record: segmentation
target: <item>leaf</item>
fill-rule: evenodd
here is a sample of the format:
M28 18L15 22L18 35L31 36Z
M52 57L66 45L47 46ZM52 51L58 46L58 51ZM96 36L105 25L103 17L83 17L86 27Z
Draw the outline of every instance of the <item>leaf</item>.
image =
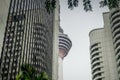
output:
M109 9L115 8L119 7L119 2L120 0L103 0L99 2L101 8L102 7L108 6Z
M46 72L40 72L42 73L38 76L35 76L35 71L34 67L28 64L25 64L21 66L21 72L16 76L16 80L49 80L49 78Z
M38 76L38 80L49 80L49 78L46 72L40 72L42 73Z
M68 0L68 7L69 9L73 9L73 4L72 0Z
M83 0L84 11L85 9L86 13L88 11L92 11L91 1L89 0Z
M22 76L23 75L21 71L16 77L16 80L19 80Z
M78 5L79 1L77 0L73 0L73 4L76 8Z
M51 2L51 6L54 10L56 7L56 0L52 0Z
M108 5L108 1L106 0L102 1L99 2L100 6L100 7L104 7Z
M46 0L45 3L45 7L47 12L50 14L50 4L51 6L50 0Z

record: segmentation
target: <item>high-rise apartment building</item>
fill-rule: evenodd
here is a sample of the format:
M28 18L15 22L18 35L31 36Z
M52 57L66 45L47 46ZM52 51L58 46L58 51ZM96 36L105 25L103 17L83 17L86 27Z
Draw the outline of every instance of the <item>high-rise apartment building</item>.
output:
M58 56L59 54L58 62L58 66L59 64L58 69L58 80L63 80L63 64L62 63L64 62L62 62L65 56L67 56L67 55L69 51L72 46L72 43L67 34L64 34L64 32L62 28L60 26L59 31L59 51Z
M119 80L117 65L118 61L116 63L116 60L118 60L116 56L116 49L117 49L115 45L117 42L116 40L117 36L116 32L120 29L116 28L116 30L114 26L118 26L119 23L117 23L118 21L116 22L117 19L114 18L117 17L117 13L115 17L115 13L110 13L108 12L103 14L104 22L104 28L95 29L93 30L89 33L90 39L90 50L91 62L92 76L92 80ZM114 14L114 16L112 15ZM113 17L110 17L111 16Z
M111 30L113 41L114 48L116 60L118 69L119 79L120 80L120 9L119 8L115 8L111 10L110 11L110 18L111 26Z
M55 46L57 44L53 44L53 38L58 35L53 35L59 32L55 31L54 32L55 27L53 26L56 26L56 30L59 24L58 24L54 21L60 17L56 17L60 14L55 15L54 13L48 13L45 8L45 0L1 0L0 3L0 31L1 31L0 35L1 39L0 41L0 47L2 46L1 54L1 58L0 69L1 80L15 80L15 76L17 75L20 70L20 66L23 64L29 64L35 67L36 71L37 71L36 75L40 73L42 71L46 71L51 79L52 79L53 61L54 53L53 45L58 48L59 47ZM55 13L60 13L58 12L60 11L56 10L57 12ZM59 23L58 20L56 22ZM60 8L55 8L57 9L59 9ZM54 65L57 65L57 61L56 64ZM3 41L3 44L1 44L2 43ZM4 32L4 36L3 35Z

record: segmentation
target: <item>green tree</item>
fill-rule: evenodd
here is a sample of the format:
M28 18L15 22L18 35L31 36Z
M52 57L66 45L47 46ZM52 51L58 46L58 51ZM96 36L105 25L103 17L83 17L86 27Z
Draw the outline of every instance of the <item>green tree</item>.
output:
M98 2L100 5L100 7L102 7L106 6L110 9L114 8L118 8L119 6L120 0L100 0L102 1ZM46 0L46 3L45 1L47 11L49 12L54 10L56 5L56 0ZM85 11L87 12L88 11L92 11L92 7L91 2L93 0L83 0L83 6ZM76 8L74 7L78 7L79 3L79 0L67 0L68 4L68 8L71 9Z
M48 12L48 13L53 12L53 11L56 7L56 0L46 0L45 3L46 6L45 7ZM68 6L69 9L73 9L74 7L78 7L79 3L79 0L67 0ZM89 0L83 0L83 4L85 12L86 11L92 11L91 1Z
M119 6L120 0L102 0L99 2L100 6L101 7L107 6L109 9L115 8L118 8ZM86 11L92 11L92 7L91 2L93 0L83 0L83 4L85 12ZM68 0L68 3L72 2L70 3L74 4L74 1L76 0L69 0L71 1ZM77 2L77 6L78 4L79 1L75 1ZM68 6L70 6L69 4ZM72 6L71 5L71 7L72 7ZM73 6L74 6L74 5L73 5ZM75 7L76 7L76 6L75 6Z
M36 72L34 68L28 64L25 64L21 66L21 72L16 76L16 80L49 80L48 76L46 72L41 72L39 76L35 76L35 72Z
M106 6L110 9L114 8L118 8L119 6L119 4L120 0L103 0L98 3L100 3L100 7L102 7Z

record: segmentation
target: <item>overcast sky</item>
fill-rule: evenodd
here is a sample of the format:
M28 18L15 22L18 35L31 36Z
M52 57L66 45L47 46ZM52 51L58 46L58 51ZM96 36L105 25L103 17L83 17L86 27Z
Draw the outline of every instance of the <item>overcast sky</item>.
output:
M68 34L73 44L71 49L68 55L64 58L63 65L63 72L64 80L92 80L91 77L91 69L90 60L89 43L89 32L93 29L103 27L103 18L102 14L103 12L107 12L109 10L106 8L99 8L99 4L100 3L96 2L100 0L91 0L95 2L91 3L93 4L93 12L88 12L86 13L83 9L82 3L78 8L73 9L75 10L70 10L67 8L67 4L66 0L60 0L61 2L61 9L60 7L61 13L60 12L61 22L61 26L64 30L64 33Z

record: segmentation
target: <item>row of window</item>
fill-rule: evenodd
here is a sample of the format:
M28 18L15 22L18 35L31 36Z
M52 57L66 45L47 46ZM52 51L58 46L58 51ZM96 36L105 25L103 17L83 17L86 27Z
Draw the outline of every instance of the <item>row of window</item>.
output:
M117 55L120 51L120 47L119 50L118 48L115 55Z
M0 63L5 65L2 65L3 70L4 68L6 66L8 66L6 71L4 69L2 73L2 79L7 80L14 80L17 73L16 69L20 67L21 64L24 64L25 61L29 61L31 65L30 59L32 59L32 54L33 54L32 50L35 52L33 53L38 53L41 55L45 54L43 61L44 62L38 60L37 64L35 61L36 66L37 65L36 69L46 70L46 71L50 76L51 78L52 74L52 45L53 25L53 14L48 14L45 9L45 8L42 7L46 6L44 4L44 0L42 1L38 0L11 0L10 2L10 6L9 11L8 18L5 35L5 40L3 41L7 43L2 43L7 47L3 47L2 53L1 58L2 56L2 63ZM34 34L33 27L33 23L37 22L36 21L39 23L44 22L45 25L50 27L45 27L48 31L48 33L47 34L43 34L40 36L40 33L35 33L34 37L38 40L42 41L44 42L41 42L36 46L34 43L33 36L30 36ZM8 58L15 58L15 55L17 55L20 54L16 61L10 62L12 61L7 62ZM43 67L39 66L40 64L41 63L45 65ZM12 50L14 49L14 54L12 54ZM44 32L45 32L44 29L39 29L41 30ZM5 77L5 73L7 73L10 75L6 75ZM11 64L19 65L14 67L15 66ZM37 2L39 1L39 5L35 2ZM44 41L43 41L43 35L45 39L44 40ZM36 18L35 15L37 14L38 14ZM16 72L14 73L9 73L11 72ZM43 45L41 44L45 44L45 46ZM12 70L9 72L7 71ZM38 31L40 30L38 29L37 29ZM29 43L33 42L32 43L32 44ZM37 50L41 49L40 50L40 51ZM20 69L18 69L19 72ZM43 5L44 5L44 6L40 6ZM42 37L42 39L40 38L41 37ZM39 45L39 47L37 46ZM49 52L49 56L48 54ZM37 49L34 49L35 48ZM42 49L44 50L41 50ZM11 56L8 56L9 55ZM3 57L4 56L6 57Z
M69 42L71 41L68 41L65 39L59 37L59 42L61 42L65 43L69 46L73 45Z
M95 67L100 65L100 62L95 63L92 67L92 69Z
M98 52L94 53L92 56L91 54L91 59L100 55L101 52Z
M102 73L98 73L93 76L93 80L97 77L103 76L102 75Z
M112 33L116 30L120 28L120 25L116 25L118 26L114 26L112 32Z
M95 69L92 71L92 75L93 74L96 72L101 71L101 67L99 67Z
M119 13L119 10L115 10L112 14L111 12L111 17L115 15L117 13Z
M113 38L120 34L120 31L118 31L114 33Z
M96 58L91 61L91 64L97 61L100 61L100 57L98 57Z
M91 54L94 52L99 50L98 46L97 48L94 48L91 52Z
M114 39L114 43L116 43L119 39L120 41L120 36L118 36L118 37Z
M65 35L66 34L62 35L59 35L59 38L68 42L72 44L71 40L67 37L63 35Z
M120 20L116 20L118 21L113 22L111 26L112 29L115 25L120 23Z
M14 33L18 34L14 36L7 37L8 41L8 44L6 45L10 44L13 46L6 48L12 50L12 48L16 47L20 47L18 46L16 46L16 42L20 43L18 42L22 41L20 39L22 38L18 38L19 40L17 40L15 39L18 39L15 37L21 37L23 36L19 34L22 34L18 32L21 30L19 30L19 26L16 25L21 24L19 22L19 18L21 20L22 19L22 15L16 14L17 13L13 14L10 14L10 12L14 13L16 11L17 12L18 11L17 6L18 3L15 3L18 1L14 1L14 0L10 2L10 7L11 7L11 5L15 6L13 8L10 8L9 13L8 16L9 16L8 19L9 17L8 22L6 27L8 28L8 31L6 31L6 34L16 34ZM17 64L17 59L14 63L14 61L10 61L9 63L10 64L5 64L3 63L4 64L3 68L3 74L2 72L3 76L2 77L3 79L8 80L7 77L8 79L8 75L6 76L4 76L6 71L7 71L7 75L8 74L10 73L8 72L10 68L11 71L9 72L15 71L15 72L10 74L9 76L11 79L15 79L15 74L13 74L17 72L16 71L17 66L13 66L12 64L18 65ZM14 53L13 57L11 57L11 53L9 53L7 50L6 54L10 54L10 56L9 58L15 58L14 55L18 53L20 52L18 51L19 52L14 51ZM15 41L10 43L9 42L9 41L11 37L12 41L14 39L17 41ZM5 66L9 66L6 68L6 70L4 70ZM14 30L10 32L11 29L15 29ZM14 28L9 28L11 27L16 27ZM3 58L4 59L6 59L7 58ZM15 22L17 23L12 23ZM3 52L2 54L4 55ZM6 55L4 56L6 57ZM5 62L6 63L6 60L5 61Z
M91 45L90 50L94 47L99 45L97 44L99 43L93 43L95 44Z
M120 15L118 15L114 16L111 20L112 23L116 18L120 19L117 17L120 17Z

